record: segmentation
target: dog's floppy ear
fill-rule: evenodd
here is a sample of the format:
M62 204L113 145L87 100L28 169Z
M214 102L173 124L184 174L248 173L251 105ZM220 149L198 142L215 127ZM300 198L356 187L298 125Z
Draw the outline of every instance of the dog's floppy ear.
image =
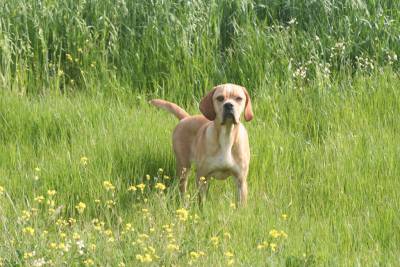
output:
M246 96L246 101L244 113L244 117L246 121L248 121L252 120L254 116L252 110L252 106L250 96L246 89L246 88L243 87L243 90Z
M207 94L201 101L199 105L199 108L201 112L207 119L211 121L215 120L216 116L216 114L213 103L213 96L216 89L215 88Z

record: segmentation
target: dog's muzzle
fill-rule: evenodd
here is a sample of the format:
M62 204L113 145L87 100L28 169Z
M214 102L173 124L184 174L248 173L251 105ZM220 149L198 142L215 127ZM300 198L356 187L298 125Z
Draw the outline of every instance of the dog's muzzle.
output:
M234 115L234 111L233 104L229 103L225 103L223 106L223 117L222 124L224 124L228 121L230 121L234 124L238 124L237 123L236 119Z

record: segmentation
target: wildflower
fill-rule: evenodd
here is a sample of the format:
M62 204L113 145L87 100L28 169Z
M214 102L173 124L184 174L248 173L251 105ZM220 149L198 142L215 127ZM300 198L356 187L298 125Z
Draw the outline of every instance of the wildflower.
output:
M71 62L73 62L73 59L71 55L67 53L66 55L66 59Z
M170 242L167 246L167 250L171 252L178 251L179 251L179 246L175 244L171 243Z
M280 232L275 229L271 229L273 230L270 230L269 235L273 237L274 238L278 238L280 236Z
M132 229L132 224L131 223L127 223L125 226L125 230L128 231L134 231L133 227Z
M74 232L73 235L73 239L75 240L79 240L80 239L80 235L78 233Z
M136 259L142 263L147 262L152 262L152 258L150 254L146 253L144 256L139 254L136 255Z
M289 25L296 24L297 24L297 19L295 18L293 18L289 21L288 22Z
M80 214L82 214L84 211L86 207L86 204L82 202L79 202L78 205L75 206L75 207Z
M166 175L164 175L163 178L165 180L170 180L170 177Z
M190 255L192 259L198 259L200 256L201 255L197 252L194 251L190 252Z
M60 77L64 75L64 71L62 70L58 70L57 75Z
M57 248L57 244L55 242L51 242L49 245L50 249L56 249Z
M21 219L27 221L31 218L31 213L29 211L25 210L23 210L22 213Z
M26 227L22 229L22 232L25 234L33 236L35 232L35 230L31 227Z
M40 258L38 259L37 259L32 262L32 266L36 267L40 267L46 264L46 262L44 258Z
M215 236L214 236L210 238L211 241L214 246L217 247L219 244L219 237Z
M224 237L227 239L231 239L231 236L229 232L224 232Z
M128 191L136 191L137 190L136 186L132 185L128 187Z
M232 252L228 251L227 252L226 250L225 255L227 258L234 257L234 254Z
M146 185L142 183L141 183L136 186L136 187L140 189L143 194L144 189Z
M5 190L3 186L0 186L0 196L3 195L3 194Z
M272 252L275 252L277 247L277 244L275 243L271 243L270 246Z
M113 208L111 207L115 206L116 202L113 200L107 200L106 202L107 208Z
M42 203L44 201L44 197L41 195L42 196L38 196L34 198L34 201L40 203Z
M67 235L63 232L60 232L59 234L61 239L65 239Z
M82 156L80 159L80 163L84 166L86 166L88 163L88 158L86 156Z
M57 193L56 190L48 190L47 193L50 197L55 195Z
M282 214L281 217L283 220L287 220L288 216L287 214Z
M233 202L230 203L230 208L235 209L236 209L236 204Z
M233 259L228 259L227 264L228 266L232 266L235 262L235 260Z
M99 204L101 202L100 199L96 199L93 201L97 204Z
M261 242L263 243L257 245L257 249L261 250L262 249L267 248L269 244L265 241Z
M166 188L166 186L162 183L156 183L155 188L160 190L161 191L165 190Z
M94 265L94 261L91 259L89 258L87 259L83 262L85 266L93 266Z
M24 259L26 259L34 257L36 253L34 252L36 251L31 251L33 252L24 252Z
M41 170L39 167L35 167L35 171L38 172L42 171Z
M35 175L34 178L35 181L38 181L40 179L39 176Z
M118 265L118 267L125 267L126 266L124 262L120 262Z
M108 191L114 191L115 189L115 185L114 187L110 181L104 181L103 184L104 188Z
M189 213L185 208L181 208L181 209L176 210L176 214L179 220L182 221L186 221L188 218Z
M75 224L76 223L76 219L75 219L71 217L68 219L68 222L71 226Z
M145 178L148 182L151 178L149 174L148 173L145 177Z

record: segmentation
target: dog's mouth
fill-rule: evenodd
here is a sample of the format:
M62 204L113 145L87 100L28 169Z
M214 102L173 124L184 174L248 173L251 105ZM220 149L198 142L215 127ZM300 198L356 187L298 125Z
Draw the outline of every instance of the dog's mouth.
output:
M223 113L223 119L221 124L223 125L227 123L230 123L237 124L236 118L235 117L232 111L227 111Z

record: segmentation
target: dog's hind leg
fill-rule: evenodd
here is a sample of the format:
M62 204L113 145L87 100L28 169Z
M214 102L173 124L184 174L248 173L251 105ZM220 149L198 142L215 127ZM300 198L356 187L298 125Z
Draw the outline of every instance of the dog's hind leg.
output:
M188 181L188 177L190 170L190 162L188 161L180 162L177 158L177 176L179 180L179 187L182 197L183 197L186 192L187 188Z

